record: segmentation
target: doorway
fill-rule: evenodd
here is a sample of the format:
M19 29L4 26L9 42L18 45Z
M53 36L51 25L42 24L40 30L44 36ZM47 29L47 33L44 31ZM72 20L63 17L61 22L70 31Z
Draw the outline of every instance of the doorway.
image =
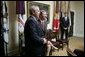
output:
M74 11L70 11L70 12L71 24L69 33L69 37L73 36L73 32L74 22Z

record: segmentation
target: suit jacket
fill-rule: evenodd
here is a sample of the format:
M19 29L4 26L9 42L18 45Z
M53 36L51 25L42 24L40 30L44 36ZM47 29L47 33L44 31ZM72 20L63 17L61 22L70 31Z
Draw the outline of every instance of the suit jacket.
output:
M47 20L43 20L45 21L41 22L43 31L44 32L44 36L47 32Z
M66 21L64 17L63 17L60 22L61 22L61 27L66 28L70 27L69 26L69 20L68 16Z
M47 18L44 22L45 25L44 30L45 35L47 32Z
M38 21L33 18L33 16L30 16L27 20L25 24L24 30L25 40L25 49L27 50L25 50L28 56L29 55L30 56L35 55L35 56L37 55L41 55L43 50L42 49L44 44L43 43L44 41L40 38L43 38L44 34L42 28L40 26Z

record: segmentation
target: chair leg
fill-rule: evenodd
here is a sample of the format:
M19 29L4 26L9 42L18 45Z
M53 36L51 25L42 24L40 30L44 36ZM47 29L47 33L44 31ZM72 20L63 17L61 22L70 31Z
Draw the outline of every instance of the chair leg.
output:
M63 51L64 44L62 42L62 49Z
M67 42L67 47L69 47L69 42Z

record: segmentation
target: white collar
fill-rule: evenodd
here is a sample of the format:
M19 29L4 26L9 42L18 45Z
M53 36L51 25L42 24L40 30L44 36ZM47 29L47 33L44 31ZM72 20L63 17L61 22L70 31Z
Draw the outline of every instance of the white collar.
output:
M67 19L67 16L65 16L65 19Z

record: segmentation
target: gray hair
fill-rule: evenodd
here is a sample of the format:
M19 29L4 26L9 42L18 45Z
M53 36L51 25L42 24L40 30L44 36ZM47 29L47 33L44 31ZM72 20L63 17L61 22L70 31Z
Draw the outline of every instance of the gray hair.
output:
M48 13L44 10L39 11L42 13L44 12Z
M32 5L29 10L30 15L34 14L32 13L35 12L36 8L38 8L40 7L36 5Z

